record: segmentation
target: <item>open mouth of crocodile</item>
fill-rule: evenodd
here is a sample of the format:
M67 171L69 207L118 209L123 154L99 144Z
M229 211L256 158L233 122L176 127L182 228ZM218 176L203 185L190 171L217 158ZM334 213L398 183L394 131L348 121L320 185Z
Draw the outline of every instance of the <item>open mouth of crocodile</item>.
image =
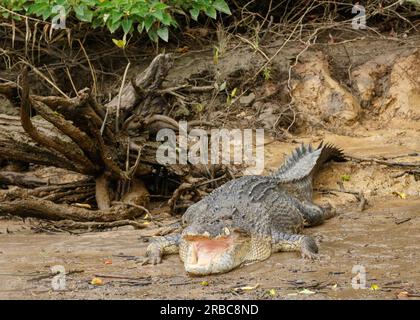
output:
M229 271L237 266L236 257L236 253L241 245L241 241L237 241L237 237L233 236L220 237L216 238L210 238L194 236L187 236L183 238L186 241L187 245L186 257L184 261L185 270L190 274L195 275L205 275Z

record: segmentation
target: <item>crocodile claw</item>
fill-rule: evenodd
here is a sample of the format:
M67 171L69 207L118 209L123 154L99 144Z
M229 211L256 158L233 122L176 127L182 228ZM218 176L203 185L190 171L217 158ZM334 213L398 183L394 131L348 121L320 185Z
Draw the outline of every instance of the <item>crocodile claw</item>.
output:
M320 260L320 258L319 254L312 252L309 250L304 249L301 251L301 255L303 259L316 260Z
M303 239L301 247L301 252L302 258L306 259L315 260L319 260L318 249L317 245L315 241L312 237L307 236L303 238Z
M151 264L149 265L154 265L162 263L162 257L158 256L146 256L141 263L141 265L146 265Z
M141 261L141 265L145 265L149 264L153 265L160 264L162 261L162 257L163 255L161 249L156 245L152 243L152 244L148 246L145 256L142 262Z

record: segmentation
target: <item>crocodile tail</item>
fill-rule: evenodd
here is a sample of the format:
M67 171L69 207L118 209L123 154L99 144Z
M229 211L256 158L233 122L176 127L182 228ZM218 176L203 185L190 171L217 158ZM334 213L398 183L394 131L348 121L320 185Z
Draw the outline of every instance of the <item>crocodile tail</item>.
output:
M303 144L292 152L290 156L286 158L285 162L273 176L277 179L280 184L288 186L295 195L306 200L312 200L312 182L313 178L325 162L333 159L339 161L344 159L343 151L331 144L324 144L321 142L319 146L315 149L310 145L305 145Z

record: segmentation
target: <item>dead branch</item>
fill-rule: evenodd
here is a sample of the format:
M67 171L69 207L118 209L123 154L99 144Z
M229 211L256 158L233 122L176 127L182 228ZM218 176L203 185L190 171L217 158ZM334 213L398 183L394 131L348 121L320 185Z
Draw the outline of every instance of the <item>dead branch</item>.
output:
M1 171L0 174L0 184L10 185L21 186L19 187L30 188L34 188L46 185L48 182L44 180L34 177L24 173Z
M144 97L137 94L137 91L146 92L156 90L160 87L168 72L172 65L172 59L170 54L158 54L153 60L150 65L131 82L127 83L124 87L121 92L120 108L121 112L131 111ZM117 110L119 102L119 94L106 105L106 107L113 111ZM140 88L140 90L136 89L135 87Z
M394 167L409 167L418 168L420 167L420 163L418 162L401 162L389 161L372 158L362 158L350 156L346 156L345 158L351 161L358 162L358 163L363 162L374 162L376 163Z
M86 229L90 231L93 230L103 230L112 228L116 227L120 227L129 225L134 227L136 229L141 229L146 228L148 224L142 223L132 220L123 220L108 222L78 222L71 220L61 220L63 221L53 222L54 227L60 229Z
M51 201L39 199L21 199L23 200L9 201L4 201L0 203L0 216L10 215L17 216L24 218L31 217L56 221L59 220L87 221L106 222L110 222L135 218L140 212L134 208L128 210L126 206L115 206L108 210L90 210L83 208L65 204L57 204Z

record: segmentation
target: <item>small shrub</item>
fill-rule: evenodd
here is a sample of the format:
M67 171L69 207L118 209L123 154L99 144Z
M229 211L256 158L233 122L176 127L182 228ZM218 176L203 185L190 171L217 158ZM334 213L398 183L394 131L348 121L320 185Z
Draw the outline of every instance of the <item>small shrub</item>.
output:
M179 14L190 15L192 19L197 20L201 13L215 19L218 11L227 14L231 14L230 10L227 4L224 0L164 0L160 1L156 0L29 0L2 0L0 3L0 16L17 20L22 20L22 16L32 16L44 19L42 20L52 19L58 15L63 11L67 18L74 18L79 21L90 24L92 28L105 27L112 33L122 29L125 35L135 32L146 32L153 41L157 41L160 37L163 41L168 41L169 33L169 28L178 26L173 14ZM10 12L18 13L16 15Z

